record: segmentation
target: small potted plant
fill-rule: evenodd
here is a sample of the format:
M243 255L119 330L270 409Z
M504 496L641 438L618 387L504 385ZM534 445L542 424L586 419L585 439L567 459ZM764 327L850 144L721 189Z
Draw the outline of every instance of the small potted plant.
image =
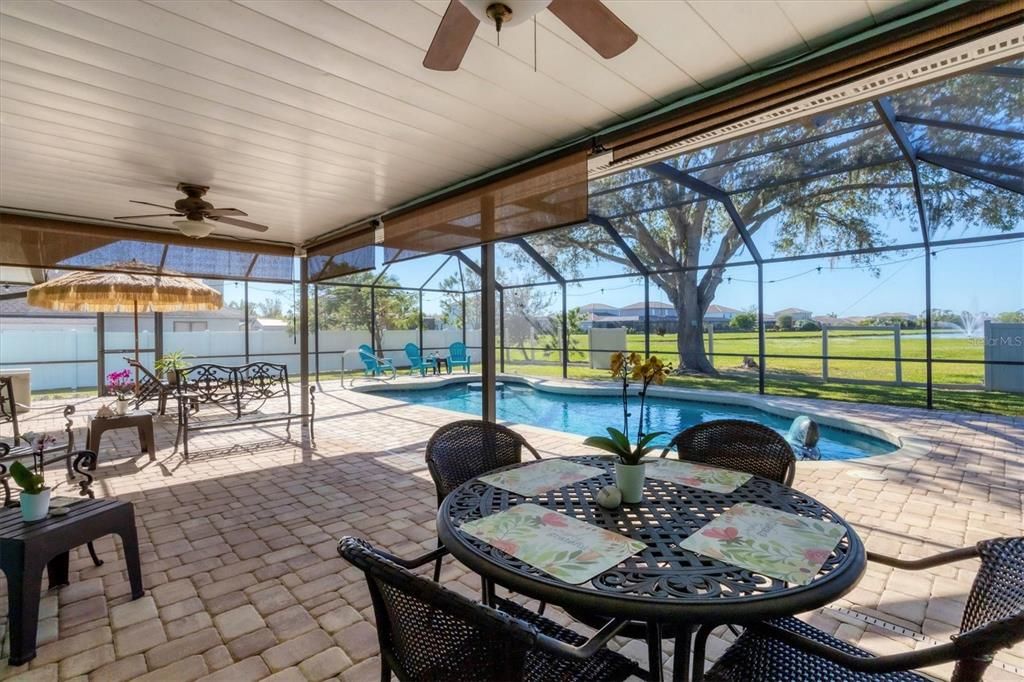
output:
M189 364L184 360L193 356L186 356L184 352L180 350L164 354L160 359L156 361L154 366L158 377L164 378L169 385L176 385L177 381L177 374L175 370L187 368Z
M131 381L129 368L119 371L107 374L107 389L108 395L112 394L116 397L115 410L117 414L122 416L126 414L134 391L134 383Z
M624 427L622 431L611 427L607 428L608 436L596 436L585 439L584 444L615 454L616 483L624 503L636 503L641 500L645 476L645 465L642 461L643 457L654 449L648 444L666 432L643 433L643 412L648 388L651 383L663 384L670 366L664 364L655 355L643 360L635 351L629 354L618 352L611 356L611 371L613 378L621 378ZM642 381L639 425L635 445L631 443L628 436L629 428L628 420L631 415L628 408L629 384L630 379Z
M42 456L47 447L56 443L56 439L46 434L37 435L32 433L30 440L33 450L33 455L37 462L34 468L38 470L38 474L20 462L16 461L11 465L10 470L11 477L22 490L20 498L21 513L24 521L29 522L41 520L48 515L51 491L46 485L42 472Z

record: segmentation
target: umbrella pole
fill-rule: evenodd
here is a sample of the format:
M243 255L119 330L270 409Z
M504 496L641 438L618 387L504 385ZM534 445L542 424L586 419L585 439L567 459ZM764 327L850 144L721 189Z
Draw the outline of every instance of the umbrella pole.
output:
M134 312L134 329L135 351L135 360L137 364L140 358L139 347L139 331L138 308L138 299L133 300ZM136 364L135 371L135 392L137 395L139 379L139 370Z

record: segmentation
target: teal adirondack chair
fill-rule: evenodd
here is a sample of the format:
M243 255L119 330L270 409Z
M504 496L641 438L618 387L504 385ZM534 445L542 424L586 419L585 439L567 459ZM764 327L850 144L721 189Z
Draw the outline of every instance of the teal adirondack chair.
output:
M364 376L381 376L385 371L389 371L392 375L392 377L396 376L396 370L391 360L383 358L378 358L369 344L364 344L359 347L359 352L360 358L364 365Z
M470 373L470 368L471 360L465 344L461 342L455 342L450 345L448 363L450 370L456 366L464 366L466 373Z
M425 376L427 372L427 365L424 360L421 350L417 344L409 342L404 349L410 363L409 372L411 374L415 371L419 371L421 376Z

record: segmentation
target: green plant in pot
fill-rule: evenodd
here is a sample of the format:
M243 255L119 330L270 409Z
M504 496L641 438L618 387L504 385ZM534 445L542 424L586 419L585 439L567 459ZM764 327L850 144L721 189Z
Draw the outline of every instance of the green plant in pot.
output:
M184 351L180 350L164 354L161 358L156 361L154 366L158 376L165 378L168 383L172 385L176 384L177 380L177 375L175 370L184 369L189 366L185 359L193 357L185 355Z
M48 513L51 490L46 486L42 472L36 473L17 460L11 465L10 470L11 477L22 490L20 501L21 512L23 520L27 522L37 521L46 517Z
M645 475L645 465L642 461L643 457L653 450L649 443L666 432L643 433L643 417L646 397L649 386L653 383L660 385L664 383L671 366L663 363L655 355L644 359L634 352L628 354L617 352L611 356L611 371L613 378L620 378L622 382L623 430L607 427L608 436L595 436L585 439L585 444L611 453L616 456L616 484L621 493L622 501L635 504L641 500ZM642 382L639 423L635 445L628 438L630 413L628 404L630 379Z

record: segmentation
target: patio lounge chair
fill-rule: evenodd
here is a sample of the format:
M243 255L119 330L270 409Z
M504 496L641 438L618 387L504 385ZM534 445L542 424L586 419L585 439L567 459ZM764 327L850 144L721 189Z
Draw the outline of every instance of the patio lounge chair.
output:
M365 573L374 609L380 649L381 680L390 680L393 672L401 680L461 681L466 680L500 680L618 681L644 672L631 660L604 647L618 630L618 621L588 639L510 601L497 599L497 609L479 604L409 571L438 559L447 551L441 548L408 562L376 549L362 540L347 536L339 542L339 554Z
M979 542L976 546L947 552L917 560L902 560L868 552L868 559L892 567L913 570L935 567L970 558L981 558L981 564L967 600L959 634L953 637L952 642L892 655L876 656L842 641L795 618L786 618L750 626L703 677L708 682L806 680L857 682L923 682L929 678L913 673L912 669L956 661L952 682L980 682L995 653L1024 640L1024 537L1008 537ZM703 640L699 639L696 660L702 661Z
M124 357L124 359L131 368L140 372L142 376L136 388L135 403L135 409L139 409L143 403L156 398L158 402L158 413L163 416L166 411L167 396L174 396L176 387L171 385L168 381L161 379L144 365L132 358Z
M0 423L4 423L11 422L13 430L13 441L15 446L20 438L20 434L17 411L18 405L14 398L13 380L9 377L0 377Z
M752 421L735 419L724 419L697 424L677 434L660 454L663 459L674 447L680 460L713 465L745 472L773 480L786 485L791 485L794 479L796 458L791 447L785 438L772 429Z
M541 455L519 434L505 426L481 420L461 420L444 425L434 433L428 442L425 457L428 468L435 485L438 507L450 492L467 481L498 468L521 462L524 446L538 461ZM440 580L441 557L437 557L433 580Z
M385 371L389 371L393 378L397 376L397 372L391 360L376 356L372 348L367 344L359 345L359 353L361 361L364 363L364 376L382 376Z
M470 368L471 360L464 343L460 342L454 342L449 347L448 367L450 372L456 366L464 366L466 373L470 373Z
M425 376L427 372L427 365L424 360L421 350L417 344L413 343L407 343L404 350L410 362L410 366L409 370L410 374L418 370L421 376Z

